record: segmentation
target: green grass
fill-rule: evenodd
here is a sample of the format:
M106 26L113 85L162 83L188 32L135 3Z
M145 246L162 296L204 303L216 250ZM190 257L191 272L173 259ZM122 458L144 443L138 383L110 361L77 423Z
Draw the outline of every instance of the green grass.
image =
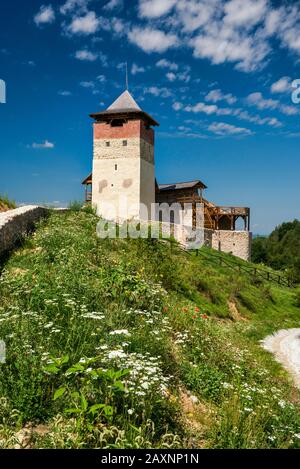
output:
M14 201L9 199L8 196L4 195L4 196L0 194L0 212L2 208L3 209L12 209L16 208L16 205Z
M0 336L7 344L7 361L0 366L0 447L14 447L18 430L31 424L34 431L28 446L36 448L174 448L181 447L236 448L287 448L299 446L299 396L285 372L259 345L259 339L282 327L299 327L299 300L295 291L264 283L222 267L209 265L201 256L190 256L173 244L143 239L131 240L101 240L96 237L96 219L95 214L75 208L68 213L51 215L6 263L0 279Z

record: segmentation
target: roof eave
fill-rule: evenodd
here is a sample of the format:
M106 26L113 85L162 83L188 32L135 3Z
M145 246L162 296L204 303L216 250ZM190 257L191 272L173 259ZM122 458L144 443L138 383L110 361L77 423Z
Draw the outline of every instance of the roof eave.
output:
M101 112L90 114L91 115L89 116L97 121L103 121L110 117L110 116L116 118L117 116L120 117L127 117L131 115L131 117L138 116L142 117L150 123L150 125L157 126L161 125L147 113L143 111L133 110L127 109L129 110L119 110L101 111Z

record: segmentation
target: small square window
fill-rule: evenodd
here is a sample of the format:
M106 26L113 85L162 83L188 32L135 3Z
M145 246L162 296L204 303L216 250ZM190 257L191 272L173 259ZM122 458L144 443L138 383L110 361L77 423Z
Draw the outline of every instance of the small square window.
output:
M127 140L123 140L123 146L127 146Z
M110 142L108 141L106 141L106 147L110 147Z

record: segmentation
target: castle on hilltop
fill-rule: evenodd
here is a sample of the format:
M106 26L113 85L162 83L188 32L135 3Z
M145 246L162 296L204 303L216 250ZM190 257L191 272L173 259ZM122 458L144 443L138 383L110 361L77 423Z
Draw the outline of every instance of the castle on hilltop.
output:
M191 223L194 228L197 223L197 207L203 207L205 235L205 243L215 249L233 254L249 261L251 249L250 216L250 209L246 207L232 207L218 206L203 197L203 191L208 188L204 183L198 180L168 184L158 184L155 175L154 143L155 139L154 127L159 125L157 121L140 108L127 89L105 110L90 115L94 120L94 143L93 166L92 172L82 183L85 187L85 200L97 208L97 214L108 220L115 218L119 220L135 219L140 220L151 220L151 208L154 203L173 205L178 204L183 207L185 203L191 206ZM243 230L236 230L236 223L238 219L243 219ZM112 215L111 206L117 207L117 215Z

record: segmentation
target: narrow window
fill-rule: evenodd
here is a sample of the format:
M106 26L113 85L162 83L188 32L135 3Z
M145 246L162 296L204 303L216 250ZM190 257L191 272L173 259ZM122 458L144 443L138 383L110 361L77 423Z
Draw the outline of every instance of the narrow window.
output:
M106 141L106 147L110 147L110 142L108 141Z
M115 171L117 171L118 167L116 163L115 166Z
M127 140L123 140L123 146L127 146Z

